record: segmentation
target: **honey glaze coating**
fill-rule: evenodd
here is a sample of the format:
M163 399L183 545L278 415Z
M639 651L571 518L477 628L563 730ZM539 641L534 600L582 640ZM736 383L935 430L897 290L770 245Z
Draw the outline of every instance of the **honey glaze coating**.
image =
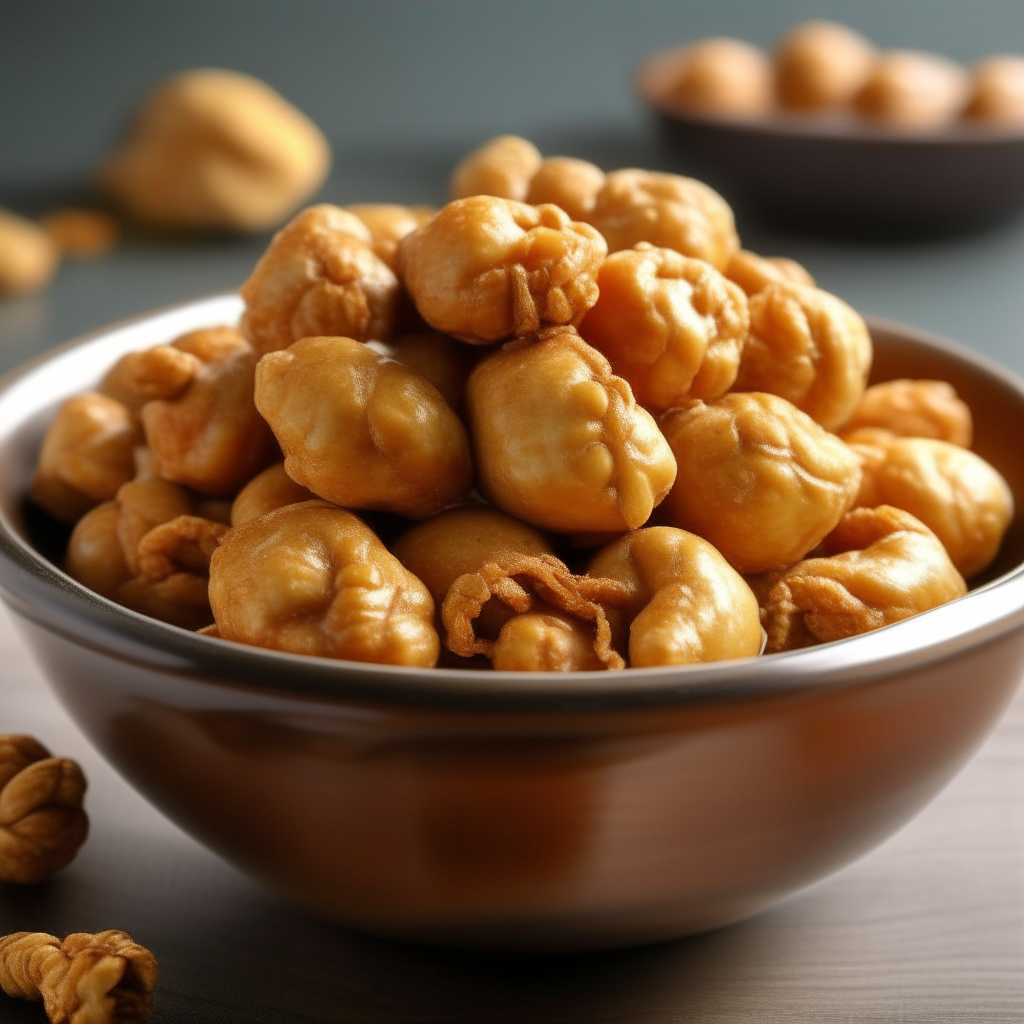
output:
M578 327L583 338L608 358L614 373L628 381L637 402L651 412L661 412L691 397L712 401L726 392L734 382L749 324L746 298L741 290L704 261L685 257L673 250L640 243L633 249L610 254L598 275L599 299Z
M440 644L434 625L434 604L426 587L391 555L373 532L356 516L320 500L284 506L232 529L211 559L209 596L220 638L297 654L430 668L437 662Z
M663 522L698 534L712 543L741 574L756 573L793 564L809 552L830 532L853 503L862 478L856 453L787 401L769 393L730 393L712 404L694 401L663 416L659 424L677 459L677 479L659 514Z
M825 556L806 559L781 572L769 573L749 581L761 601L762 620L767 636L766 654L805 647L865 633L938 606L966 594L966 584L936 536L910 513L884 505L873 508L858 508L848 512L824 542Z
M608 361L570 328L551 328L532 337L510 343L478 365L470 378L467 398L479 483L491 502L504 511L534 525L560 533L621 532L642 526L670 488L675 477L675 460L651 415L637 405L626 381L613 375Z
M287 475L317 495L342 507L390 511L416 519L430 517L467 495L472 483L472 467L468 437L460 419L425 378L353 339L334 337L308 337L283 350L265 355L256 369L255 404L270 425L284 453Z
M852 432L865 428L879 428L901 436L935 438L970 449L973 433L973 422L970 408L958 396L953 386L944 381L897 379L873 385L867 388L853 413L843 426L841 435L845 437Z
M431 221L402 240L399 255L400 273L421 317L436 330L472 344L487 344L534 332L547 324L577 324L597 299L596 275L608 251L602 236L588 224L572 221L564 211L550 204L534 206L492 196L476 195L449 203Z
M871 337L862 318L842 300L819 289L790 284L773 284L749 299L750 333L741 356L738 373L733 387L734 391L767 392L784 397L828 430L835 430L849 419L864 393L872 357Z
M737 39L717 37L703 40L679 50L675 59L673 80L665 95L682 109L704 115L726 117L756 117L767 113L773 105L772 70L767 56L754 46Z
M286 473L283 462L276 462L251 479L239 492L230 506L230 525L234 527L260 517L277 508L315 499L316 495L290 478Z
M798 262L787 257L773 256L765 257L748 250L739 250L732 255L725 270L725 276L731 281L737 284L749 297L776 283L790 283L814 287L815 281L811 274Z
M805 111L824 110L847 105L861 89L871 73L875 58L875 49L867 39L849 27L829 21L815 20L795 25L780 41L775 52L777 93L780 104L791 109Z
M450 193L452 200L479 195L487 195L520 201L525 199L531 179L543 162L538 148L524 138L512 135L502 135L489 141L462 159L451 174Z
M690 532L670 527L652 527L632 532L602 549L589 564L589 575L618 581L627 587L630 597L625 608L608 610L617 649L627 650L630 667L699 663L754 656L761 651L762 636L757 599L740 575L710 543Z
M275 235L241 290L246 306L241 323L242 333L259 353L279 350L304 337L322 335L347 336L363 341L373 338L386 339L392 335L402 292L394 272L373 252L371 232L357 215L328 203L305 209Z
M954 565L967 580L977 575L995 559L1004 534L1014 515L1013 495L1003 477L981 457L966 449L935 438L899 437L877 429L867 428L849 434L846 440L862 460L862 483L855 506L891 505L912 514L934 532L945 547Z
M605 183L605 174L599 167L587 161L569 157L552 157L544 160L532 177L525 198L526 202L533 205L550 203L560 207L574 220L585 220L593 210L598 193Z

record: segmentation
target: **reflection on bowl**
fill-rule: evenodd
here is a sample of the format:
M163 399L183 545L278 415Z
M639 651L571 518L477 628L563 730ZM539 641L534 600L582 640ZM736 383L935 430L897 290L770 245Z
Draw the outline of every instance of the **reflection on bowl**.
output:
M895 237L954 232L993 224L1024 208L1024 132L963 121L931 132L898 131L869 124L852 113L805 114L780 111L755 119L712 118L684 111L668 98L669 82L678 51L667 51L648 58L638 68L634 82L637 94L656 116L668 146L684 171L706 180L732 199L745 200L801 228Z
M85 387L124 352L164 342L191 328L236 320L241 301L220 295L146 317L76 342L7 377L0 392L0 592L58 695L89 738L146 797L196 838L310 912L352 928L429 943L542 950L608 947L666 939L739 920L841 867L899 828L949 780L989 730L1015 689L1024 660L1024 523L1013 524L996 567L968 596L901 623L838 643L759 659L622 672L552 674L410 669L308 658L222 642L140 616L80 587L31 545L32 517L22 500L42 433L58 402ZM977 356L907 328L875 321L876 380L907 376L949 379L976 411L976 449L1002 472L1024 506L1024 461L1012 427L1024 418L1024 383Z

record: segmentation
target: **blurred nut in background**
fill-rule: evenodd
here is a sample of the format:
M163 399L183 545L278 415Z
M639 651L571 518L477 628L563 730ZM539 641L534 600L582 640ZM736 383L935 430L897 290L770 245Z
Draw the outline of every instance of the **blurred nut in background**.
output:
M973 69L973 93L965 112L968 117L1009 126L1018 126L1024 124L1024 57L1012 55L996 55L978 62Z
M97 210L70 207L54 211L40 219L40 224L61 252L67 256L79 259L90 259L103 255L112 249L119 239L121 230L117 221L108 214Z
M32 222L0 209L0 295L28 293L42 289L52 278L59 263L59 250L47 233Z
M886 52L878 58L870 76L855 100L856 109L864 116L894 128L927 130L942 126L959 116L968 98L969 80L966 71L959 65L939 55L907 50Z
M776 85L779 102L787 108L806 111L832 108L847 104L863 86L871 72L875 57L874 47L860 34L843 25L827 21L808 21L795 26L779 43L776 52Z
M531 179L542 163L541 154L534 144L518 136L504 135L493 139L461 160L452 173L450 181L450 193L452 200L477 195L488 195L521 201L525 199Z
M143 223L170 228L260 231L275 227L321 186L330 167L330 147L321 132L309 119L266 84L245 74L219 69L203 69L181 73L160 84L141 106L127 140L99 171L99 182L126 211Z
M770 61L764 53L750 44L730 38L710 38L686 47L679 52L677 69L669 95L679 106L694 112L720 116L751 117L766 113L773 106L772 73Z

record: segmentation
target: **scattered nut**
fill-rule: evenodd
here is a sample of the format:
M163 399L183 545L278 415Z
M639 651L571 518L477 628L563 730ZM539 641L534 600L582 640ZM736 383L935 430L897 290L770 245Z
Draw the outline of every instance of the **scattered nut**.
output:
M4 210L0 210L0 296L29 293L40 290L48 284L55 274L59 261L59 250L47 233L32 222Z
M117 244L121 233L120 225L113 217L101 211L89 209L69 207L52 212L40 219L40 224L63 254L76 259L91 259L106 254Z

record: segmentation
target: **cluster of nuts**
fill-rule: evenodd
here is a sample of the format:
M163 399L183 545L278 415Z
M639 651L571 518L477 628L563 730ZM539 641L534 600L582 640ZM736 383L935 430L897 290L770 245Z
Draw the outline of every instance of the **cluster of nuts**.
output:
M413 666L490 666L513 670L609 669L710 661L787 650L865 632L953 599L994 559L1014 509L1009 488L995 470L970 450L971 412L945 382L898 380L866 388L872 345L863 319L793 262L741 250L730 208L716 192L692 179L634 169L606 173L582 160L543 157L527 140L503 136L468 156L452 174L453 201L437 212L395 206L311 207L277 233L241 291L246 306L239 329L215 326L121 358L94 391L65 402L44 440L30 496L51 515L73 525L64 566L75 579L127 607L222 639L302 654Z
M759 118L779 109L803 114L849 110L879 125L899 129L925 131L940 128L959 119L1016 129L1024 124L1024 56L1000 55L982 59L969 70L938 54L912 50L877 51L868 40L848 26L826 21L810 21L796 25L777 44L772 57L746 42L729 38L710 38L678 49L667 63L661 99L685 111L714 117Z

